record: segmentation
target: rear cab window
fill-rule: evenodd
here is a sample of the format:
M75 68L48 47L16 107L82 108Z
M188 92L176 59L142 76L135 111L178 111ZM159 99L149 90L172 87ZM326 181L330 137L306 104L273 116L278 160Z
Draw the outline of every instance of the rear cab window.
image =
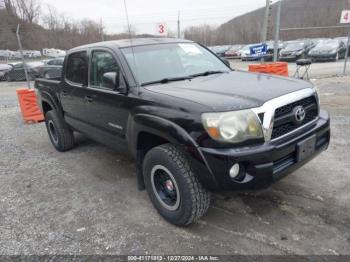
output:
M73 53L68 56L68 58L65 72L65 79L74 84L81 85L87 85L88 81L88 63L87 52L85 51L81 51L79 52Z

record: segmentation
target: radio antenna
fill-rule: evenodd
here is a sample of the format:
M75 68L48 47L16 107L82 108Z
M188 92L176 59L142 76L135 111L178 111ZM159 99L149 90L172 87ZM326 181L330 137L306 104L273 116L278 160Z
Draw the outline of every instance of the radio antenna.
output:
M129 20L128 11L127 7L126 0L124 0L124 6L125 12L127 23L128 30L129 34L129 38L131 46L132 55L133 57L133 61L135 69L136 82L139 84L138 71L136 61L136 57L135 57L133 41L131 31L131 26Z

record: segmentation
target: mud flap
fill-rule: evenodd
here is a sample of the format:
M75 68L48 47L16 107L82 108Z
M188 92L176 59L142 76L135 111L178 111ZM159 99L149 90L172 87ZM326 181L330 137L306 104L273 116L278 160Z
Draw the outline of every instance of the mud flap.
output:
M145 185L143 175L143 170L142 161L144 158L145 154L143 150L138 150L137 153L136 166L137 180L138 188L140 191L145 190Z

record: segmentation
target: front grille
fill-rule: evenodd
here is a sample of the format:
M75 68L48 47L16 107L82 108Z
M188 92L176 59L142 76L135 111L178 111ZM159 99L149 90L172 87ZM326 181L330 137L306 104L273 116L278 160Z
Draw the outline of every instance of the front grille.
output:
M315 96L311 96L295 102L294 102L278 108L275 110L274 127L272 133L271 139L274 139L284 135L314 120L318 115L318 107ZM303 106L306 113L305 118L302 122L298 124L294 122L294 118L293 109L298 106Z

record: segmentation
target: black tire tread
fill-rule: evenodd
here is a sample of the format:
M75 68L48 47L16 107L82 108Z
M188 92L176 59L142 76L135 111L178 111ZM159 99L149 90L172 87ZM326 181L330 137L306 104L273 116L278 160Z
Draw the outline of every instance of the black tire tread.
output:
M204 215L207 211L210 205L210 193L202 186L194 172L192 168L182 151L174 145L170 144L164 144L156 148L160 150L165 154L168 155L177 165L180 169L183 176L189 188L191 193L189 197L193 198L191 202L193 205L191 209L192 213L189 218L185 221L181 221L178 225L188 225L196 221Z
M54 145L57 150L61 152L64 152L69 150L73 148L74 146L74 138L73 131L67 126L62 118L53 110L50 111L48 111L45 115L45 119L47 120L51 118L55 125L55 127L59 137L59 141L58 146Z

